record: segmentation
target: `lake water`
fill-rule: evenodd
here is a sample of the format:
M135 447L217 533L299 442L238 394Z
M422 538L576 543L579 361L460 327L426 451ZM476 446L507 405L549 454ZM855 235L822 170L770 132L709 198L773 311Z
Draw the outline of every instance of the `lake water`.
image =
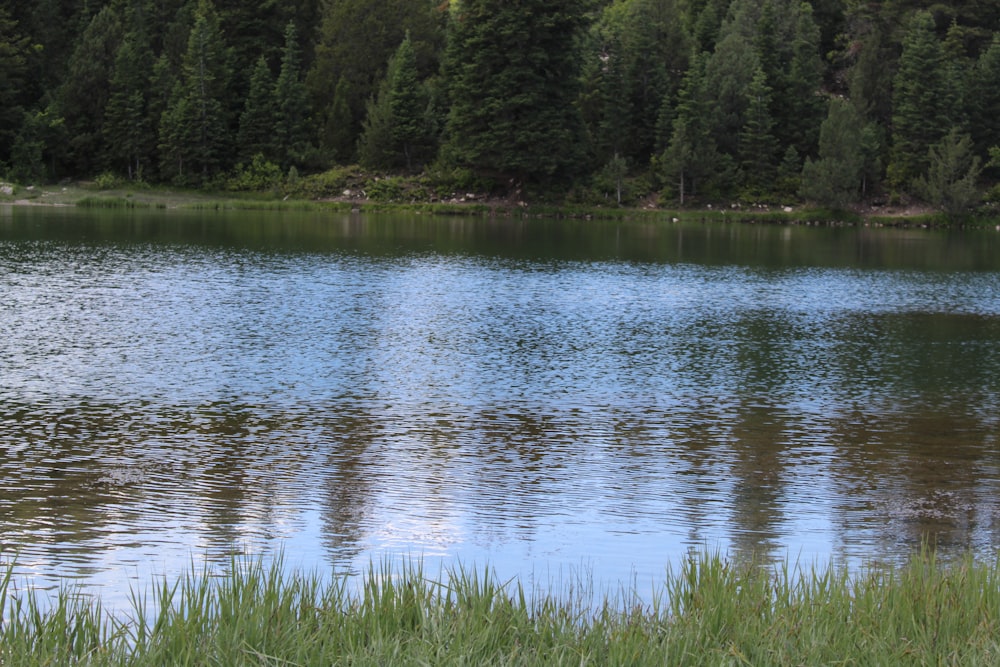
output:
M947 555L971 550L991 558L1000 537L1000 231L950 231L372 216L332 213L106 212L8 207L0 207L0 554L24 585L51 590L69 582L92 588L112 607L153 579L227 561L229 553L284 554L289 565L309 570L358 572L373 560L419 556L426 567L490 564L502 577L553 586L582 574L599 590L632 584L640 593L692 551L717 550L730 556L845 563L901 559L930 539Z

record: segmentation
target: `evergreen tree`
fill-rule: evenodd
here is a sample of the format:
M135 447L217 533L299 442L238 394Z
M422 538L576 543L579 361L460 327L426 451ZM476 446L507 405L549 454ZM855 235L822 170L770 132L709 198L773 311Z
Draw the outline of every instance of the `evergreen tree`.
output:
M110 95L105 111L104 138L109 167L116 171L124 171L130 179L142 179L146 165L152 160L152 152L155 146L155 132L148 113L147 98L150 92L150 81L153 65L153 55L149 48L142 14L133 7L128 12L131 26L118 49L110 84Z
M725 164L718 152L712 134L712 123L709 111L712 103L708 95L705 73L707 54L695 54L681 86L669 145L659 159L660 168L668 191L676 194L680 204L684 205L688 197L697 194L714 176L718 178L725 170Z
M682 73L687 69L691 49L689 37L683 27L682 10L677 0L627 0L621 35L628 97L626 101L628 110L625 126L628 130L628 143L620 147L626 156L639 163L646 163L654 152L659 114L664 97L675 96Z
M29 39L18 32L18 22L12 18L6 8L0 6L0 171L5 162L10 158L10 153L18 127L22 124L24 111L22 106L24 81L27 63L26 56Z
M797 2L793 5L794 19L791 49L791 58L788 69L786 98L780 101L773 107L782 111L776 118L776 127L780 127L783 134L778 136L778 141L784 145L794 145L801 155L813 155L816 149L820 125L826 111L824 98L820 95L823 68L820 53L820 30L814 19L812 7L809 2Z
M763 70L757 55L751 44L738 31L730 31L720 41L706 63L706 89L711 95L712 103L709 108L714 139L719 151L737 159L740 154L739 140L742 129L746 121L746 114L749 101L748 92L756 73ZM766 85L771 85L765 75L761 81Z
M342 162L353 158L354 147L360 134L369 98L376 96L381 81L384 77L386 64L409 30L421 80L438 70L448 4L435 0L338 0L324 3L315 49L315 60L306 77L306 84L315 110L325 121L321 136L323 143L320 148ZM343 120L350 120L350 125L344 126Z
M1000 146L1000 73L1000 36L995 36L989 47L980 56L970 74L965 105L969 121L968 125L976 154L985 157L992 146Z
M266 160L274 160L276 155L275 140L276 112L275 107L275 86L271 71L264 56L260 56L251 76L249 92L240 119L237 143L239 159L248 165L255 156L260 155Z
M101 168L105 152L103 148L104 132L103 128L104 116L110 96L110 83L115 66L118 49L123 37L121 17L115 5L108 5L93 16L80 36L69 62L67 76L58 93L59 109L65 121L69 139L69 169L76 174L93 174Z
M160 130L161 159L164 172L177 183L204 182L224 168L229 160L228 124L223 99L227 89L228 63L218 18L210 0L200 0L182 66L182 78L175 87L170 104L164 114Z
M942 47L935 33L933 19L929 13L921 12L915 15L905 36L898 72L894 80L891 161L889 167L889 177L897 187L905 187L915 178L926 171L930 147L941 139L953 125L955 92Z
M916 179L915 190L928 201L951 215L965 215L979 200L977 181L982 168L980 158L974 155L972 141L968 134L962 134L958 128L952 128L942 139L930 147L927 161L928 165L927 172Z
M397 151L402 153L407 170L412 169L412 164L421 146L426 140L426 126L424 115L426 104L421 91L415 54L408 31L405 37L389 64L387 77L388 87L388 99L392 120L392 138Z
M354 120L349 101L351 97L350 84L345 77L341 77L337 83L332 101L325 115L325 119L322 125L319 143L324 150L328 159L343 164L349 163L356 158Z
M410 170L420 148L426 141L426 125L424 117L425 102L421 93L415 58L408 33L389 63L386 77L381 86L377 97L369 102L364 131L359 144L359 155L362 164L372 168L390 168L404 166Z
M281 165L286 168L303 163L309 151L308 128L308 120L309 108L307 92L301 76L301 55L296 28L294 22L288 22L285 33L285 45L280 72L274 89L275 111L275 145Z
M567 175L581 162L582 124L576 104L578 88L578 59L574 45L585 16L583 0L528 0L514 4L498 0L464 0L454 7L446 59L452 104L447 127L446 158L455 164L469 167L485 175L518 181L541 181Z
M395 166L397 156L394 150L393 123L392 111L389 101L389 81L384 80L377 95L370 98L366 108L366 116L364 124L364 128L358 143L358 155L360 164L369 169L389 169Z
M801 194L805 198L825 206L840 208L856 200L861 186L864 163L864 157L861 151L862 141L862 121L853 104L834 97L830 102L828 114L820 129L819 148L819 158L815 160L807 159L803 168Z
M740 135L740 149L741 165L744 171L744 182L754 194L762 194L772 189L775 173L775 162L777 157L778 145L773 133L774 122L771 116L771 93L763 71L759 67L747 91L748 103L745 122Z
M599 162L605 162L613 156L623 152L629 142L632 120L632 110L625 52L618 25L609 29L600 46L599 52L594 54L597 67L596 77L595 114L591 132L595 151Z

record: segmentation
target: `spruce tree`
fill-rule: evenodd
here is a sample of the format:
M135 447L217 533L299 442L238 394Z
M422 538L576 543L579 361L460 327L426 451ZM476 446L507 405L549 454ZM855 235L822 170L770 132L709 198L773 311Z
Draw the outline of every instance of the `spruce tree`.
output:
M247 165L257 154L269 161L276 159L275 136L276 115L275 104L275 90L273 76L265 58L260 56L251 76L249 92L240 118L237 142L239 159Z
M1000 146L1000 70L1000 36L994 36L990 45L979 57L969 76L965 106L969 121L968 125L976 154L985 157L991 147Z
M152 161L155 144L155 129L148 112L148 101L151 91L150 83L155 59L150 49L146 26L141 8L132 5L126 14L130 25L118 49L110 84L110 96L105 110L104 137L109 166L113 171L126 173L129 179L143 179L146 174L147 167Z
M175 87L170 104L164 114L160 130L161 159L164 172L178 183L203 183L226 167L230 160L228 126L224 101L228 80L228 63L218 18L211 0L200 0L182 64L182 78Z
M577 105L579 61L575 47L578 33L584 22L584 0L527 0L515 3L498 0L465 0L452 7L446 67L452 104L448 120L445 156L451 163L473 169L483 175L515 182L547 181L568 175L581 163L582 124Z
M807 2L795 2L793 6L794 18L791 49L791 58L788 68L786 98L772 103L774 108L783 112L776 117L776 127L780 127L785 135L777 137L781 144L795 146L800 155L814 155L817 147L819 126L822 122L826 109L824 98L820 95L823 67L820 54L821 31L814 19L812 6Z
M298 35L294 22L288 22L285 32L285 44L280 71L274 90L275 118L275 145L278 159L284 168L303 163L309 151L308 123L309 107L307 92L301 75L301 51L298 42Z
M121 16L116 5L108 5L95 14L81 34L70 58L68 74L58 92L59 109L64 119L69 137L69 167L75 174L96 174L103 166L104 115L110 95L110 83L115 66L117 52L123 36Z
M956 128L952 128L943 138L930 147L928 154L928 165L926 173L917 178L914 184L915 191L923 198L951 215L960 215L967 214L972 206L979 202L977 181L982 168L980 158L974 155L971 137Z
M804 198L825 206L840 208L857 200L862 181L864 158L862 151L862 121L853 104L834 97L830 102L827 119L821 124L819 142L819 156L817 160L807 159L803 168L801 194Z
M341 164L348 164L356 158L355 134L355 124L349 101L351 97L351 85L345 77L341 77L337 83L331 104L327 110L322 124L319 143L326 159Z
M696 54L692 57L691 65L682 82L675 113L670 143L659 159L661 174L666 183L667 191L676 195L680 204L684 205L688 197L697 194L715 177L723 177L725 170L725 162L718 153L712 133L711 107L712 103L707 89L705 73L707 54Z
M905 37L898 70L894 82L891 161L889 167L889 179L898 187L905 187L927 170L929 148L945 135L953 125L955 91L942 47L935 33L933 19L928 12L919 12L914 16Z
M421 78L439 70L439 58L443 45L443 30L448 4L435 0L337 0L333 2L324 2L315 47L315 59L305 79L314 109L326 118L321 134L323 152L341 162L353 159L354 148L361 131L369 98L375 96L384 77L386 64L409 30ZM345 119L351 120L350 125L342 124Z
M758 68L747 91L748 104L743 127L740 133L740 160L744 173L744 182L753 194L758 195L773 189L778 145L773 133L774 121L771 115L771 91L762 68Z
M0 6L0 170L9 157L16 133L23 120L23 111L22 107L24 80L27 69L26 53L28 49L28 38L18 32L18 22L11 16L6 8Z
M410 170L421 147L426 141L426 125L424 117L425 102L421 93L415 58L408 33L389 62L386 77L380 87L378 95L369 101L364 129L359 145L359 158L363 165L372 168L391 168L403 166Z
M367 169L389 169L395 166L396 154L394 150L393 123L392 112L389 102L389 81L384 79L377 95L371 97L366 107L366 116L362 133L358 142L358 156L360 164Z
M415 54L408 31L405 37L390 62L387 75L388 89L388 102L392 119L392 138L396 151L401 154L407 170L411 169L421 146L426 140L424 112L426 104L421 91Z

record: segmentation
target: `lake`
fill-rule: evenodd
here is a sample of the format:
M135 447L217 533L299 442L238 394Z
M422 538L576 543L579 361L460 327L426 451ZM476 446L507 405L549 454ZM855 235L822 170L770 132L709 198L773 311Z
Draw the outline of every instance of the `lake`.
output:
M1000 534L1000 232L674 223L525 220L328 213L113 211L0 206L0 547L22 587L85 586L115 607L155 578L226 563L230 553L283 554L289 566L323 572L360 572L374 559L422 558L428 570L462 563L551 588L583 576L599 591L629 585L640 594L690 552L719 551L732 557L845 564L901 560L927 540L947 554L993 555Z

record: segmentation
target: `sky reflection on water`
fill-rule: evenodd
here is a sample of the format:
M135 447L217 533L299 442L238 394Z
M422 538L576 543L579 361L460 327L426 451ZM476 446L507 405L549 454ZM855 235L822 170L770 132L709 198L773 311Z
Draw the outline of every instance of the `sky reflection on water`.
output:
M5 556L19 549L19 572L45 587L65 578L96 584L114 600L128 594L121 577L145 583L151 574L173 575L200 561L218 562L235 547L261 553L284 549L291 565L359 570L372 558L410 554L438 563L490 563L501 573L540 580L582 568L601 586L657 578L688 551L719 548L733 555L845 562L902 557L928 537L952 552L968 548L988 556L998 538L998 390L1000 386L1000 271L969 270L980 250L948 242L960 266L869 265L798 246L829 243L884 257L902 242L889 233L881 246L857 230L853 247L840 231L770 229L767 234L730 234L728 245L705 240L727 229L623 226L614 238L628 247L662 246L662 257L613 258L604 250L609 230L559 232L560 250L546 257L547 243L477 238L480 222L424 221L425 233L371 243L363 224L341 237L292 243L169 238L129 230L69 239L62 217L55 231L0 234L0 533ZM712 249L702 258L673 261L682 234L687 248ZM827 257L814 265L772 261L785 248L784 257ZM712 260L719 257L767 256L763 263Z

